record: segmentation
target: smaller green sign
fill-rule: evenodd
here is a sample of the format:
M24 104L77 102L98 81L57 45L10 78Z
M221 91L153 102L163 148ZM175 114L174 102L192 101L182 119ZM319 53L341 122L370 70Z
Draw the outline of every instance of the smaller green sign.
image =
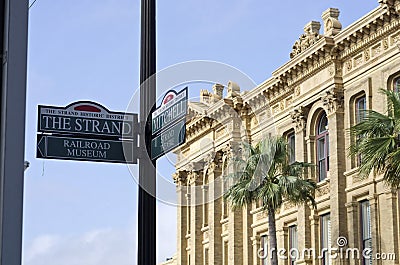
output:
M103 162L126 163L137 164L136 158L138 156L134 153L136 148L133 141L109 140L91 139L83 138L65 137L45 135L38 135L37 143L37 157L39 158L72 160L91 161Z
M151 158L152 160L156 159L175 148L179 146L185 142L185 120L181 120L181 121L167 129L163 131L158 135L152 139L151 144Z
M175 123L179 120L185 118L187 113L188 101L188 88L186 87L177 94L176 92L172 90L167 93L164 98L160 107L155 110L152 114L152 136L159 132L164 130L166 128Z

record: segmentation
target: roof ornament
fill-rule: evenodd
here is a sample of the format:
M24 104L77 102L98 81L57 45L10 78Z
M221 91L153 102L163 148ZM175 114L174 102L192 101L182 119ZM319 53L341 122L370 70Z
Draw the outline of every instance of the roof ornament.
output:
M290 56L291 59L295 57L297 55L301 53L310 47L314 44L323 36L318 33L321 27L321 26L320 22L314 21L310 21L304 28L304 32L294 44Z
M330 8L328 9L322 13L322 17L324 25L324 35L330 37L332 37L336 35L340 32L342 28L342 24L340 22L338 18L340 13L339 9L335 8Z

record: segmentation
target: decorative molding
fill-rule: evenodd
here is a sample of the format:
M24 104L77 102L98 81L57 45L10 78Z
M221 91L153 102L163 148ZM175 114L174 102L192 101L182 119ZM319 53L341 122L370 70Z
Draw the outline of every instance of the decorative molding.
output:
M337 91L337 89L333 88L327 90L322 94L321 99L323 103L323 104L327 109L329 114L335 112L343 107L344 97L342 92Z
M328 183L327 184L320 187L316 189L316 194L315 192L316 197L320 197L324 195L329 194L330 190L330 187Z
M180 171L176 172L172 175L174 182L175 183L178 185L185 185L187 181L187 172L185 171Z
M292 119L292 123L295 123L296 127L295 126L295 131L298 132L302 131L306 129L306 116L308 109L304 107L300 106L292 111L290 114Z

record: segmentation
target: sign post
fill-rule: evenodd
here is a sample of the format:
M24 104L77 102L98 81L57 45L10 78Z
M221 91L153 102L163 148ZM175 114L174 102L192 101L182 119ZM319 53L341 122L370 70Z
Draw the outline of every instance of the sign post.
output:
M27 52L28 30L28 1L24 0L5 0L0 2L0 52L1 56L0 73L1 92L0 103L1 114L0 121L0 202L0 265L21 265L22 239L23 203L24 169L25 126L26 92Z
M138 246L137 265L156 265L156 166L156 162L147 155L151 148L151 141L150 137L145 137L147 133L151 133L151 123L149 116L155 106L156 98L156 88L155 77L151 78L156 72L156 0L141 0L141 42L140 75L140 123L143 124L141 132L140 145L143 153L139 160L139 185L138 216Z

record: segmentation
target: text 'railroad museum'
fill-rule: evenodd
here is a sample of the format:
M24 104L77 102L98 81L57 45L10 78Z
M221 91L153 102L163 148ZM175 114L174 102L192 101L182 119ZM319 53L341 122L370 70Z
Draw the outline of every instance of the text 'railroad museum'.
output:
M260 248L268 249L268 215L257 203L234 212L221 195L225 188L221 176L228 170L226 162L234 153L235 144L244 140L256 143L267 133L282 135L287 138L296 161L303 161L315 165L308 176L317 182L316 198L317 206L316 210L306 204L298 206L285 202L276 215L278 248L290 249L295 248L301 253L296 257L278 258L279 265L307 264L318 265L345 264L357 265L399 264L400 252L400 201L399 191L389 188L379 175L370 174L368 178L362 179L358 176L357 169L360 157L348 157L348 149L353 140L347 129L358 123L367 108L383 113L387 111L387 98L379 89L400 90L400 0L380 0L378 7L346 28L342 29L338 9L331 8L322 13L322 23L313 21L304 26L304 32L295 43L288 62L273 73L271 78L249 91L243 92L233 80L225 85L215 84L210 92L202 89L199 102L189 102L186 143L176 152L178 156L174 180L177 186L178 200L182 206L178 207L177 256L166 264L195 265L270 264L268 258L260 257ZM372 259L340 257L329 259L319 257L321 248L355 248L362 252L367 246L383 256ZM316 250L316 255L301 255L304 249Z

